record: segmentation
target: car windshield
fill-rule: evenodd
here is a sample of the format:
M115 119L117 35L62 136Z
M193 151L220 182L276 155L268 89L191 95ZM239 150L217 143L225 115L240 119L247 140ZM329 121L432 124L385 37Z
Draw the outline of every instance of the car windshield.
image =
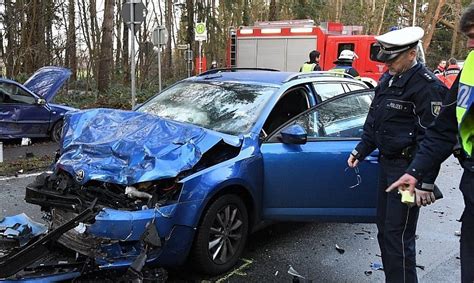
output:
M265 104L277 88L273 86L260 85L231 82L217 82L183 82L175 85L156 96L140 107L137 111L153 114L158 116L176 121L189 123L213 130L229 134L236 134L248 132L256 120Z

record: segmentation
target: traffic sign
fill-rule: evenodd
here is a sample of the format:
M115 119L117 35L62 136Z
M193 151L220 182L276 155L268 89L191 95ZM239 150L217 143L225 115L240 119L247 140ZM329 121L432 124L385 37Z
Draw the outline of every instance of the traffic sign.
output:
M202 22L198 23L196 23L195 30L195 40L198 41L206 41L207 39L207 33L206 24Z
M122 5L122 10L121 12L124 23L130 26L132 20L131 17L132 16L131 12L132 6L134 11L133 16L134 16L133 21L135 25L140 24L144 21L146 12L146 8L144 4L139 0L138 1L134 0L130 0L128 1Z

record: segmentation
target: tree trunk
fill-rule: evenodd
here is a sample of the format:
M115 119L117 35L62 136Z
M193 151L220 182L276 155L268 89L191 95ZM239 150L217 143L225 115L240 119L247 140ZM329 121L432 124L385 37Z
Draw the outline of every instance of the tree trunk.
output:
M430 25L423 39L423 47L425 52L427 52L434 32L436 27L436 23L437 23L440 16L441 9L444 5L446 2L446 0L439 0L433 17L432 17Z
M6 77L12 78L15 73L15 65L14 61L16 57L16 50L18 50L16 43L15 34L17 34L17 25L14 19L13 15L16 15L16 11L15 7L11 2L11 0L5 0L5 9L4 20L5 36L7 41L7 45L5 55L3 59L6 65Z
M459 26L459 22L458 20L455 20L454 28L451 41L452 45L451 46L450 57L454 57L456 52L456 48L458 35ZM461 0L455 0L454 6L453 13L454 14L456 19L458 19L459 16L460 18L461 10Z
M122 22L123 30L123 35L122 39L123 45L122 43L123 48L122 53L122 67L124 74L123 80L124 84L128 84L130 81L131 76L130 78L129 59L129 29L125 22ZM123 4L127 2L127 0L122 0Z
M167 39L165 55L165 70L170 71L172 70L172 37L171 35L173 31L173 27L172 23L173 15L172 11L173 7L173 1L171 0L166 0L165 4L166 10L165 22L165 26L167 30L169 35Z
M118 74L120 73L121 65L121 59L120 61L122 50L122 34L121 32L122 24L121 9L122 5L121 0L116 0L117 10L115 21L116 35L116 40L115 61L115 73Z
M114 8L114 0L105 0L104 15L102 26L102 38L101 42L99 63L98 72L98 88L99 92L104 93L107 91L110 85L111 70L113 65L113 30Z
M273 21L277 20L278 16L278 13L277 4L276 0L271 0L269 6L269 21Z
M76 81L77 67L76 42L75 14L75 0L69 0L68 9L68 27L67 32L66 55L65 53L66 61L66 65L70 68L72 72L71 77L71 81Z
M383 6L381 14L381 16L379 24L377 31L377 33L375 34L379 35L381 31L383 24L384 20L384 16L388 0L384 0Z

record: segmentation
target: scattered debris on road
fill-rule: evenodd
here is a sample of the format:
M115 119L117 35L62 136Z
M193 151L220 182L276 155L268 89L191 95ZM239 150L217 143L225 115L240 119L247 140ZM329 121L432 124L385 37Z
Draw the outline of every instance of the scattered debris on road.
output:
M336 243L335 247L337 251L341 254L344 254L345 250L342 248L337 244Z

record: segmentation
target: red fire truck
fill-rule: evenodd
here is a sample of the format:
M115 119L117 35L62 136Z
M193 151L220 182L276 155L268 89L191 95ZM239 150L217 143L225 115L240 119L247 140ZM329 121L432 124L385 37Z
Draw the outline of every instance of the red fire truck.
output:
M333 62L337 59L342 50L348 49L354 51L358 57L352 64L358 71L363 81L373 86L385 70L383 63L375 61L375 57L379 50L373 35L362 35L362 26L345 26L339 23L328 22L316 27L313 20L295 20L293 21L259 22L249 28L245 26L230 30L229 44L227 52L227 67L272 68L284 71L298 71L303 63L308 61L309 52L315 49L321 52L320 64L323 70L329 70L335 66Z

